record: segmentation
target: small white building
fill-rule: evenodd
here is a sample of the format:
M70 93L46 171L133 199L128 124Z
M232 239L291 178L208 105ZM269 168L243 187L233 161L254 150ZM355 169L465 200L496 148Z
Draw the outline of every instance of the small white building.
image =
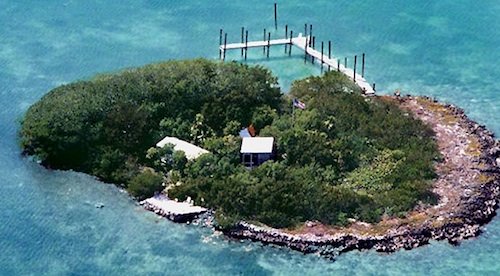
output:
M159 141L156 145L156 146L162 148L167 144L173 144L174 146L174 150L178 151L182 151L185 153L186 157L188 160L192 160L197 158L201 155L205 153L209 153L209 151L190 143L174 137L166 137Z
M258 166L268 160L274 159L275 155L274 150L274 137L242 137L242 143L240 153L242 162L245 166L250 168Z

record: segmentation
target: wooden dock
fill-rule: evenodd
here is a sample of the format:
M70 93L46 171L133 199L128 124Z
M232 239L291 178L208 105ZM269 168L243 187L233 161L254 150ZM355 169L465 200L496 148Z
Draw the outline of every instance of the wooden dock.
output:
M159 194L152 197L142 201L140 203L145 209L154 212L159 215L167 218L175 222L187 222L192 220L204 213L208 211L206 208L195 206L187 202L178 202L170 199L166 196L162 194Z
M337 70L341 72L351 79L363 90L366 95L374 95L375 91L374 86L370 85L366 79L355 71L356 66L352 69L348 68L339 62L339 59L333 58L334 57L328 58L328 56L310 46L311 36L303 36L300 32L297 37L292 37L288 38L271 40L271 39L259 41L246 41L241 43L221 44L219 48L221 59L225 59L225 54L227 50L231 50L240 49L245 52L245 57L248 48L254 48L261 47L265 49L267 48L267 53L269 56L269 47L279 45L289 45L288 47L294 46L302 50L307 58L307 56L311 57L312 62L319 64L324 68L321 69L332 70ZM227 42L227 37L223 40Z

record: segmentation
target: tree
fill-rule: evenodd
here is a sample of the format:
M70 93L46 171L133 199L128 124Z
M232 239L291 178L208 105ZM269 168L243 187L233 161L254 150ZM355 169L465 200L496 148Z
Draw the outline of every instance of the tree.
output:
M272 109L268 106L257 107L256 109L253 113L252 117L251 122L257 131L258 132L263 128L271 124L278 116L276 110Z
M131 179L128 184L127 191L133 196L141 200L153 196L155 192L162 190L163 177L160 175L150 170L146 169Z

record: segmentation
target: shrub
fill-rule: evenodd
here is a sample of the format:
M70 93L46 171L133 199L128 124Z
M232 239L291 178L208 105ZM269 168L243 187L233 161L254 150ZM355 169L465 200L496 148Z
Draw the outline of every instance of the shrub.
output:
M140 200L153 196L155 192L162 190L163 177L160 175L150 170L146 169L134 177L129 181L127 189L130 194Z

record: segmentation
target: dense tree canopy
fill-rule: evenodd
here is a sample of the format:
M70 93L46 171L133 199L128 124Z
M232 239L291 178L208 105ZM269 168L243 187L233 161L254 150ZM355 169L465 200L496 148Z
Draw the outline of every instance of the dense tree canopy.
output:
M211 170L197 175L187 174L182 184L169 191L171 196L183 199L190 195L197 203L219 210L218 221L224 225L229 225L241 219L260 222L277 227L289 227L306 220L317 220L327 224L346 224L349 217L371 222L377 221L384 215L401 215L415 206L420 201L431 203L434 199L430 192L431 182L434 176L433 164L439 156L431 129L398 108L395 104L376 97L363 97L359 88L342 74L332 72L320 77L311 77L294 83L281 112L272 112L268 110L258 110L251 121L257 125L261 136L271 136L276 138L278 157L277 161L269 161L252 170L245 169L216 153L187 165ZM291 99L297 97L306 103L306 110L292 109Z
M430 128L398 108L395 104L376 97L363 97L358 87L341 73L330 72L320 77L311 77L295 82L289 95L281 95L276 80L266 69L233 63L215 63L200 59L191 61L172 61L129 70L55 88L29 109L22 124L21 141L25 153L38 156L45 165L56 168L77 170L95 175L106 181L124 185L135 197L145 197L163 188L160 181L170 185L169 196L183 200L190 196L197 204L215 209L220 226L228 226L241 219L260 222L277 227L290 227L306 220L317 220L327 224L343 225L351 217L371 222L379 220L383 215L402 215L421 201L428 202L434 200L429 189L434 176L433 163L439 156ZM239 149L242 140L238 137L239 129L252 123L260 136L274 136L278 158L249 171L240 164ZM183 153L174 151L170 145L160 150L151 147L166 134L194 143L210 151L197 159L188 161ZM301 99L307 106L306 110L292 109L293 97Z
M277 81L268 70L258 67L250 67L236 63L216 63L201 59L189 61L171 61L124 71L117 74L101 75L91 80L78 82L58 87L51 91L29 109L22 123L21 136L22 147L26 153L38 156L47 165L54 168L72 169L93 174L106 181L125 185L137 172L145 157L147 150L166 134L199 144L209 138L222 135L225 127L231 122L241 125L248 125L255 110L262 108L278 110L281 102L281 94L276 85Z

